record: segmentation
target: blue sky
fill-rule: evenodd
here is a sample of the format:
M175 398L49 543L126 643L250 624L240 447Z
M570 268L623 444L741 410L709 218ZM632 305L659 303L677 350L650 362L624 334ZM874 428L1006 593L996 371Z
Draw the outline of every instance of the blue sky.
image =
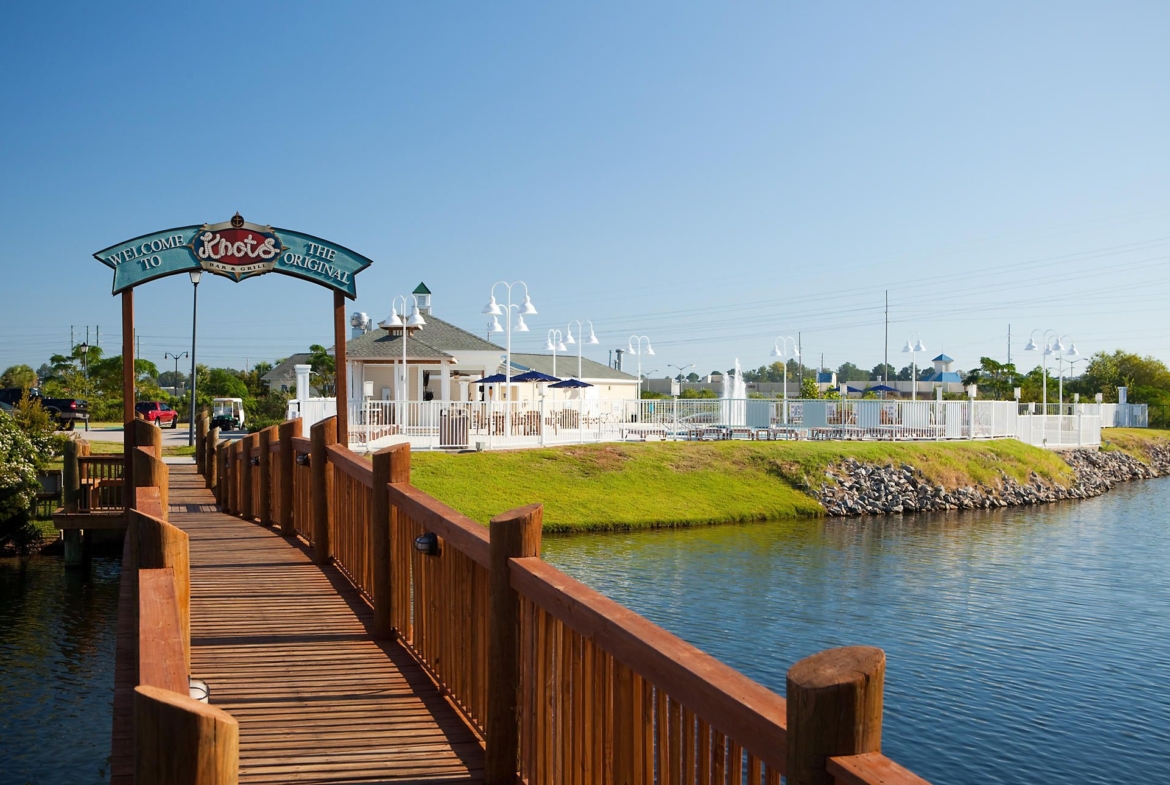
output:
M587 354L602 363L633 334L648 334L656 351L644 371L695 363L699 370L766 364L776 335L801 333L808 363L876 365L883 354L883 291L890 290L890 362L907 364L900 349L911 330L968 369L984 354L1005 360L1009 323L1018 365L1033 365L1021 349L1034 327L1069 333L1083 354L1120 348L1169 358L1170 218L1166 32L1170 5L1062 3L899 4L663 3L517 4L141 4L11 5L0 33L4 120L0 125L0 222L4 239L0 285L0 368L69 350L69 330L99 326L107 353L119 351L119 301L109 295L112 273L90 254L121 240L174 226L227 220L231 214L332 239L376 260L358 279L357 309L385 318L392 297L427 282L437 315L473 331L483 331L482 307L495 280L526 280L539 313L512 349L534 351L571 319L592 319L602 344ZM331 293L298 279L270 275L238 284L208 276L200 287L200 361L233 368L331 342ZM164 353L190 349L190 282L181 276L147 284L136 295L142 356L166 368Z

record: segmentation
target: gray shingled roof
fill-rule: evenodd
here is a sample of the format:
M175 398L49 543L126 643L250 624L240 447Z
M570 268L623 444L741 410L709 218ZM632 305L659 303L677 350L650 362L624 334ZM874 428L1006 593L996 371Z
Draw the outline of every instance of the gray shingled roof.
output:
M290 384L295 382L295 365L308 363L310 353L297 353L290 356L261 377L261 381L270 385L275 384Z
M407 359L439 359L460 351L503 351L502 347L496 345L428 313L425 317L426 324L421 328L410 333L407 339ZM352 360L401 358L403 348L399 342L402 331L396 330L389 332L379 327L362 336L346 342L347 357Z
M551 354L530 354L513 352L511 358L514 375L525 370L534 370L548 374L553 374L553 358ZM609 379L617 381L636 381L638 377L583 357L582 362L582 377L589 379ZM577 355L557 354L557 377L562 379L577 375ZM503 367L501 363L500 373Z

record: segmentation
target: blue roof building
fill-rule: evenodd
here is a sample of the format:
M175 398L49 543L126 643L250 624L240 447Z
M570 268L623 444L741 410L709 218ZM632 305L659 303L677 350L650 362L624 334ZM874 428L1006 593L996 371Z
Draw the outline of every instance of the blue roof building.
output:
M962 384L962 379L960 374L951 369L954 360L945 354L940 354L932 360L934 367L933 373L919 377L919 382L942 383L955 383Z

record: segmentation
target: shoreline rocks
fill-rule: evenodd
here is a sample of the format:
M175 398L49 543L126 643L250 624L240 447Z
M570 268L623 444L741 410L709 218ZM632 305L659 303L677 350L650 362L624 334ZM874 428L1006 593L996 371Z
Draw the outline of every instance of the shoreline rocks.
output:
M1154 446L1150 450L1153 460L1150 465L1120 451L1101 452L1082 449L1063 452L1061 456L1074 471L1075 479L1070 487L1046 481L1033 472L1025 484L1001 473L998 488L983 484L952 489L930 483L921 470L908 464L880 466L849 459L826 471L827 482L809 489L823 506L829 516L838 517L955 510L986 509L1048 503L1071 499L1086 499L1101 495L1118 483L1170 475L1170 446Z

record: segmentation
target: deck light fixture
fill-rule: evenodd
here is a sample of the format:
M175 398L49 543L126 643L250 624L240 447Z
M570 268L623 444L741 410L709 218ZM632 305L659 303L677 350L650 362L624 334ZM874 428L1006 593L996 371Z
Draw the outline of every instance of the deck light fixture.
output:
M414 540L414 546L416 550L425 555L435 556L439 554L440 550L438 536L432 532L428 532L421 535Z
M250 465L253 466L259 466L260 464L260 458L258 457L251 457L250 460Z
M295 463L300 466L311 466L311 458L309 453L298 453L295 457Z
M210 688L207 682L203 680L189 677L189 697L194 700L198 701L205 704L209 703L210 695Z

